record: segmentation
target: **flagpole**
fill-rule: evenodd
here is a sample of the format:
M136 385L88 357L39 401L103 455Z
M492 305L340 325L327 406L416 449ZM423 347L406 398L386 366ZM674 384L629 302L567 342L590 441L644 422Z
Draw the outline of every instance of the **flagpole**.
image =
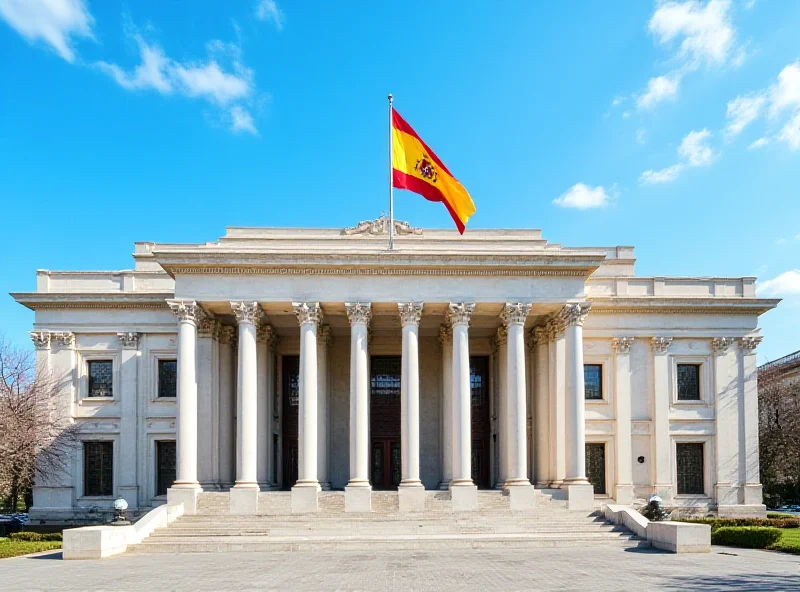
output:
M393 164L392 160L393 160L392 115L393 98L392 94L388 94L389 112L389 244L388 249L393 250L394 228L393 205L393 176L392 172Z

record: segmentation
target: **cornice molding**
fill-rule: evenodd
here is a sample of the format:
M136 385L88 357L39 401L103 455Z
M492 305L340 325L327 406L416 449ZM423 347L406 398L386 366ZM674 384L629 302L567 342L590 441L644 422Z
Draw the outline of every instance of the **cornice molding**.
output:
M133 309L168 310L167 300L173 297L173 293L60 293L46 292L44 293L15 293L11 294L17 302L32 310L67 309Z
M760 315L778 305L780 299L736 298L719 298L715 297L690 299L678 297L674 298L658 297L594 298L590 297L588 301L592 304L592 314L687 314L710 315Z
M439 268L423 268L419 267L395 268L383 266L373 267L260 267L247 265L239 266L172 266L164 264L166 270L172 275L246 275L313 276L455 276L478 277L587 277L594 269L561 269L477 268L461 268L450 266ZM441 256L436 261L441 263Z

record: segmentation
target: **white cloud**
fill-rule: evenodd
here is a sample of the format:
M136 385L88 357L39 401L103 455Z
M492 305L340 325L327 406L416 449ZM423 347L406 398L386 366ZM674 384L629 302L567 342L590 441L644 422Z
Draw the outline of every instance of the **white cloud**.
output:
M777 83L770 88L770 115L774 117L787 109L796 109L800 108L800 62L795 62L788 65L779 73Z
M762 148L766 146L770 143L769 139L765 137L761 137L756 140L749 145L748 150L754 150Z
M800 110L793 117L786 122L777 137L788 145L792 150L796 150L800 148Z
M577 183L566 192L552 201L555 204L562 207L581 209L587 209L607 206L610 197L608 193L601 185L593 188L583 183Z
M275 27L279 31L283 29L283 24L284 16L282 12L278 7L275 0L259 0L256 5L256 16L259 20L264 21L272 22Z
M723 66L733 54L736 44L736 32L731 22L730 15L731 2L727 0L711 0L704 5L696 0L690 0L683 2L670 1L659 3L648 25L650 31L661 45L666 45L680 40L678 55L689 67L696 67L702 64Z
M248 111L239 105L234 105L231 109L230 113L231 117L231 130L235 132L247 132L257 136L258 133L251 115Z
M647 185L652 184L658 184L670 182L677 178L685 166L681 164L676 164L658 171L650 170L644 171L639 178L640 183Z
M711 133L707 128L699 131L691 131L682 141L678 149L679 156L690 166L697 167L710 165L713 161L715 154L713 150L707 144L708 139L711 137Z
M666 100L675 98L677 94L680 82L680 77L676 72L668 76L660 76L652 78L648 81L647 88L643 94L637 97L636 104L638 110L652 109L658 104Z
M47 44L65 60L72 63L76 58L73 46L73 38L93 38L92 27L94 20L84 0L0 0L0 17L30 42L41 41Z
M736 97L735 99L728 102L726 116L728 120L728 124L725 130L725 134L731 137L738 135L748 125L760 116L766 103L766 96L762 93L749 93L749 94Z
M647 141L647 134L646 130L642 129L638 129L636 133L636 137L635 137L637 144L641 145L645 145Z
M646 185L667 183L675 180L687 167L694 167L709 166L716 157L716 152L707 144L713 134L706 128L698 131L691 131L683 139L677 150L679 162L673 165L660 170L647 170L640 175L639 182Z
M760 297L785 297L800 296L800 269L794 269L785 272L772 279L757 284L757 292Z
M156 45L150 45L139 35L135 33L134 37L140 52L141 63L130 73L126 72L117 65L102 61L95 63L98 68L112 76L120 86L129 90L153 88L164 94L172 92L174 84L170 80L171 61L164 54L161 48Z
M252 115L242 104L250 102L256 93L253 71L243 64L240 46L232 43L227 44L215 39L206 44L208 55L205 61L182 62L169 58L157 44L148 43L139 33L133 32L132 36L138 48L140 64L128 72L118 65L106 62L97 62L95 66L113 78L122 87L128 90L155 90L163 94L175 93L186 97L203 99L220 109L220 119L231 121L231 131L257 133Z

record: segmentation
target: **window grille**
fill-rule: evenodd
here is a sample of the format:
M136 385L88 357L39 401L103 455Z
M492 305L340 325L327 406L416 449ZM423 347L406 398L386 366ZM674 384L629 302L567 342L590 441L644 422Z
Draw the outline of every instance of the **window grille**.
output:
M605 443L588 443L585 445L586 455L586 472L587 478L594 488L594 493L602 495L606 494L606 478L605 455Z
M177 360L158 360L158 398L172 398L176 397L177 389Z
M84 459L84 496L113 496L113 442L107 441L88 441L83 443Z
M590 400L603 400L602 383L602 364L584 364L584 371L585 399Z
M700 400L700 365L696 364L677 364L677 383L678 387L677 398L680 401L691 401Z
M88 397L113 397L113 364L111 360L93 360L88 362L88 380L89 384Z
M704 447L703 443L676 443L676 450L677 482L677 490L678 494L702 495L705 493L704 484Z
M156 456L157 488L156 495L166 495L168 487L171 487L176 478L176 441L156 441Z

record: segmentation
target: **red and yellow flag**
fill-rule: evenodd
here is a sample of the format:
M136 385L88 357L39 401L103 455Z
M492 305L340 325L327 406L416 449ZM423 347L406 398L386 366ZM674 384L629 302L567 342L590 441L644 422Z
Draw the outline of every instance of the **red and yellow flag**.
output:
M392 108L392 183L394 187L410 190L421 195L430 201L442 202L448 210L460 233L464 233L466 223L476 210L468 191L454 177L444 164L394 108Z

